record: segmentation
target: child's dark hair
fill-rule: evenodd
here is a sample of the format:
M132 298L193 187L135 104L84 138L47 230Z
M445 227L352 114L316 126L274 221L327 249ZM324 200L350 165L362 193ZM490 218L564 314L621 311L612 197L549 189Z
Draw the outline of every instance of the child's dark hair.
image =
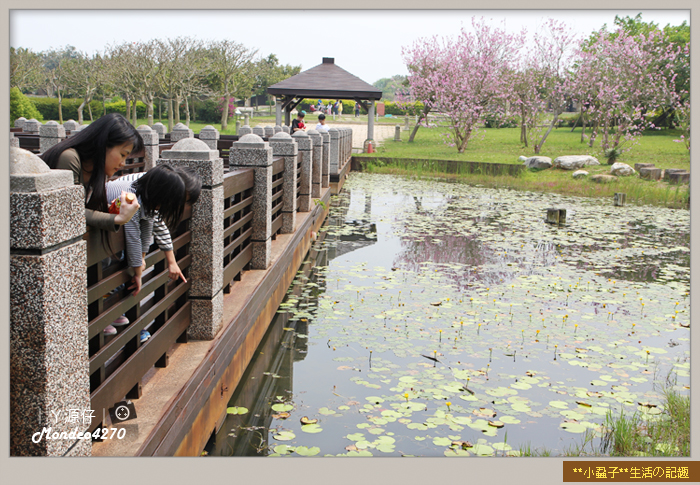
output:
M201 177L190 167L175 167L175 169L185 185L185 190L188 197L187 201L191 204L196 203L200 195L202 186Z
M92 190L92 195L85 207L91 209L106 212L108 205L105 186L105 158L107 149L129 142L133 144L132 154L141 152L144 147L143 139L135 128L121 115L117 113L110 113L93 122L77 133L47 150L40 156L47 164L52 169L56 168L59 158L63 151L73 148L78 154L82 163L88 161L92 161L92 171L87 187Z
M320 120L325 120L326 116L323 114L319 114L318 118L320 122Z
M132 187L141 201L144 214L148 217L154 217L157 213L164 224L172 231L176 229L183 214L186 196L186 186L179 171L167 164L160 164L150 170L133 183Z

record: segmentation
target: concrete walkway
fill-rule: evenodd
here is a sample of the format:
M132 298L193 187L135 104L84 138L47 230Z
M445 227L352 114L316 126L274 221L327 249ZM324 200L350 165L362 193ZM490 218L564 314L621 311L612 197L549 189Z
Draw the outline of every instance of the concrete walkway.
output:
M367 138L367 123L361 124L336 122L332 121L327 121L327 126L338 128L349 128L353 130L352 145L353 149L362 149ZM395 132L395 125L382 125L375 123L374 128L374 139L377 145L381 145L384 140L389 139L393 139ZM317 118L310 119L308 115L305 121L308 129L314 129L317 123ZM273 124L267 123L258 126L274 126Z

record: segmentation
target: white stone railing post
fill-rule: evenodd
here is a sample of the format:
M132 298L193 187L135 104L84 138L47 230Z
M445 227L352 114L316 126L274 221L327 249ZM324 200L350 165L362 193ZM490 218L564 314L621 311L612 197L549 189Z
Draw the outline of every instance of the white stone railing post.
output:
M23 128L23 132L27 134L39 134L40 132L40 128L43 124L41 123L35 119L31 119L26 121Z
M256 126L252 128L252 133L260 137L261 137L265 136L264 129L264 128L260 126Z
M154 123L151 127L151 129L157 133L158 133L159 139L160 140L164 138L167 131L167 129L164 124L163 124L159 122L158 123Z
M307 132L311 139L313 148L312 153L312 189L311 194L313 198L321 198L322 167L322 138L318 131L312 129Z
M244 136L248 134L252 134L253 132L252 128L249 125L245 124L241 126L237 133L240 137Z
M295 229L295 222L297 191L297 170L298 150L297 145L290 135L281 132L276 134L269 139L269 143L272 149L273 157L284 157L284 163L282 209L282 222L281 233L292 233Z
M297 142L298 151L301 155L302 159L300 189L299 199L300 197L299 208L299 212L307 212L311 211L312 207L311 195L312 191L312 143L311 139L305 131L298 131L291 136Z
M159 134L151 129L148 125L141 125L136 129L143 139L144 145L144 171L147 171L156 166L159 156Z
M15 137L15 136L13 132L10 132L10 147L13 148L11 147L19 148L19 139Z
M187 126L182 123L178 123L173 127L170 138L171 143L176 143L176 142L186 138L193 138L194 136L193 130L189 129Z
M275 131L274 127L270 126L265 126L264 129L264 136L267 138L274 136L275 132Z
M272 185L272 150L268 142L264 142L260 136L253 134L249 134L242 137L238 141L233 143L230 151L229 170L240 168L254 168L254 181L252 211L252 229L251 240L252 250L251 269L267 269L271 261Z
M66 132L66 133L71 132L77 129L80 125L75 121L71 119L63 123L63 126Z
M324 189L330 186L330 174L329 170L330 166L330 133L323 131L325 132L320 132L322 139L322 181L321 185Z
M27 118L21 117L14 121L14 127L16 128L20 128L24 129L24 127L27 121L29 120L25 119Z
M188 297L192 303L192 317L188 332L188 337L201 340L210 340L214 338L223 325L223 279L224 243L223 234L224 220L223 161L219 156L218 150L213 150L201 140L192 138L180 140L169 150L163 151L159 164L167 163L173 166L192 167L202 178L202 189L198 201L193 205L190 226L192 240L190 246L191 263L188 280L191 284Z
M73 184L73 174L66 170L50 170L42 160L26 150L11 147L10 152L10 357L10 456L89 456L91 452L91 439L77 439L72 431L85 432L91 424L87 297L87 244L82 238L86 230L83 186ZM52 434L65 432L68 439L42 439L35 444L31 437L46 427ZM77 423L66 420L71 409L78 409L79 419Z
M329 174L336 175L339 173L340 154L341 146L341 131L336 128L329 128L330 141L329 164Z
M64 127L55 121L48 121L47 123L39 127L40 139L40 153L44 152L50 148L64 140L66 136Z
M218 141L220 137L219 131L211 125L207 125L203 128L202 128L199 134L199 139L205 143L209 148L211 150L218 150Z

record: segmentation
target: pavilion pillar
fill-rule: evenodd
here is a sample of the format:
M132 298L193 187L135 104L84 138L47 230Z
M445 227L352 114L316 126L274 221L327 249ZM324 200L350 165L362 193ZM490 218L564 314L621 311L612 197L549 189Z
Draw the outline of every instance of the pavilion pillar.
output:
M367 140L374 140L374 126L375 106L375 102L373 99L369 105L368 114L368 125Z
M276 100L275 105L275 114L276 112L275 121L275 125L280 126L282 123L282 100L276 97L275 100Z

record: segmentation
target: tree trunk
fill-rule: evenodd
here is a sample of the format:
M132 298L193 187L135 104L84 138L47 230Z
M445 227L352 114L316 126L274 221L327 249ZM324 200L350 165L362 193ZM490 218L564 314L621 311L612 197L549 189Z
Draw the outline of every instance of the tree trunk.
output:
M192 95L191 98L191 106L192 114L191 112L193 122L196 122L196 108L195 103L196 101L194 95Z
M60 89L57 89L58 103L59 124L63 124L62 107L62 98Z
M88 109L89 115L91 122L94 121L93 114L91 109L91 105L92 104L88 103Z
M225 92L227 93L224 93L224 100L221 118L221 132L222 132L227 129L228 111L228 105L230 96L229 92Z
M457 136L458 146L458 153L464 153L468 144L469 139L471 134L471 128L465 132L465 133L461 139Z
M547 131L543 136L539 143L535 144L535 153L539 153L545 142L548 136L556 124L559 116L562 112L561 108L559 108L554 112L552 121Z
M136 106L137 102L136 96L132 101L132 115L133 119L132 124L135 128L137 125L137 110Z
M168 132L171 133L174 125L173 124L173 101L171 97L169 97L167 101L168 121Z
M184 96L185 107L186 115L186 120L185 124L189 127L190 123L190 114L188 97L186 96Z
M525 147L528 147L527 130L526 117L525 108L521 106L521 143L524 143Z
M421 117L414 127L410 136L408 142L413 142L419 127L420 127L420 122L423 116L427 121L427 116L431 109L430 107L426 106L425 107Z
M77 109L78 117L78 124L81 125L83 124L83 110L85 106L85 100L83 100Z
M130 94L127 92L125 95L126 112L126 116L125 116L127 120L131 118L131 101Z
M176 124L181 122L180 117L180 109L181 99L180 95L175 95L174 98L174 106L173 110L174 120Z

